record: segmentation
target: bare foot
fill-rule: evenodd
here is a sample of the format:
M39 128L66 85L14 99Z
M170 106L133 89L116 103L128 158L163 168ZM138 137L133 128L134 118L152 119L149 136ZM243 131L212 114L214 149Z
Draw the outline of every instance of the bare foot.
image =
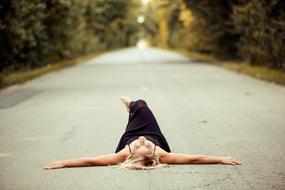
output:
M125 96L121 96L121 100L125 105L126 107L128 112L130 112L130 105L131 99L130 98Z

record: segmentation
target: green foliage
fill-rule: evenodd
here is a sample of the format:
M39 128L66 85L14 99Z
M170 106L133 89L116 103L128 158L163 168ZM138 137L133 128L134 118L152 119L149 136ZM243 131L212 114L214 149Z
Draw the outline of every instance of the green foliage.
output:
M134 18L135 13L131 11L139 5L131 0L72 0L0 0L0 56L1 60L0 73L8 72L16 70L27 69L39 67L48 63L75 57L96 51L108 50L133 44L136 39L136 34L138 31L138 27Z
M156 6L155 6L151 3L144 9L143 9L141 14L144 15L145 20L144 23L141 24L141 30L140 37L143 38L147 38L150 43L150 44L155 46L159 43L157 42L158 28L158 22L156 18L156 14L157 10Z
M193 36L192 38L196 40L193 44L191 49L214 54L221 57L234 57L237 51L236 44L232 43L239 38L232 30L231 13L231 9L234 1L230 1L218 0L217 1L205 0L201 1L197 0L183 0L187 6L191 11L195 19L190 27L190 33L191 31Z
M118 1L110 0L99 0L95 1L90 1L86 13L87 19L90 24L90 28L95 36L97 36L101 46L97 47L100 49L105 49L116 48L125 46L130 45L128 39L132 35L137 32L138 27L137 26L136 21L133 16L131 12L131 8L136 8L137 4L132 3L132 1L128 0L122 0Z
M86 1L82 0L52 0L47 3L47 17L46 22L47 32L49 36L49 43L51 44L51 48L50 54L55 55L55 54L61 57L73 57L85 52L85 45L88 39L91 37L86 29L86 24L84 16L85 11L86 7Z
M170 27L174 28L170 36L170 47L187 49L193 51L212 54L220 58L235 58L245 60L252 65L263 65L272 68L285 70L285 0L226 0L219 0L215 1L209 0L183 0L180 5L186 4L186 10L181 6L180 10L176 10L170 14L176 13L180 12L180 17L174 16L168 19ZM186 15L187 11L191 13Z
M8 68L17 69L23 67L28 67L42 64L36 61L42 58L45 53L45 49L47 36L43 22L46 17L45 12L45 5L37 1L25 1L27 0L9 1L5 0L1 2L1 9L4 11L1 16L0 29L0 50L1 64L0 68L2 72L4 68Z
M285 69L285 2L280 0L274 0L270 1L262 0L251 0L247 2L234 7L232 17L234 24L236 32L240 35L240 39L238 43L239 51L240 56L247 61L253 65L265 65L269 67L280 69Z
M201 1L199 0L177 0L173 1L166 0L162 1L154 1L152 4L152 11L148 11L148 23L154 22L156 23L151 25L157 27L147 27L153 29L154 32L148 32L151 30L145 30L151 35L155 45L159 44L158 40L161 40L152 36L160 35L159 27L159 23L166 20L168 27L169 33L168 46L174 48L184 48L189 50L215 54L216 55L223 55L223 57L233 57L237 51L236 44L231 42L239 37L236 34L232 32L231 18L229 13L230 5L227 1L221 0L216 1L206 0ZM185 15L187 11L191 10L191 15L187 16L195 18L188 21ZM152 12L165 11L164 17L160 17ZM186 5L187 8L182 8Z
M168 35L163 35L168 37L167 42L169 47L183 49L210 54L223 59L238 59L247 61L250 65L262 65L271 68L285 70L285 0L208 0L177 0L173 1L167 0L155 0L150 3L146 12L146 22L143 24L145 33L151 41L153 45L159 46L161 40L167 41L161 38L162 33L166 33L160 27L162 22L167 22ZM161 12L164 14L157 14Z
M154 0L149 2L149 4L145 7L141 13L145 17L145 21L142 25L142 37L148 39L152 45L157 46L165 47L170 46L174 46L176 38L175 37L179 28L181 28L181 24L178 19L180 12L180 6L181 0Z

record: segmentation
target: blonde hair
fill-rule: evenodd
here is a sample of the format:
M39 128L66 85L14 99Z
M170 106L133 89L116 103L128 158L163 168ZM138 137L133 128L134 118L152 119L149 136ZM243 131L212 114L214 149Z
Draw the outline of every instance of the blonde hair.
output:
M124 162L120 164L120 168L132 170L147 170L164 167L168 165L166 164L162 164L159 162L159 158L155 155L149 156L136 156L132 155L128 157Z

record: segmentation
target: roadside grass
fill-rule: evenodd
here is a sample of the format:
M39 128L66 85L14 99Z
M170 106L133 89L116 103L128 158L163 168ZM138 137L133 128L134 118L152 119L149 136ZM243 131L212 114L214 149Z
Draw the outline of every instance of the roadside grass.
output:
M73 59L60 61L52 64L48 64L41 67L32 69L30 70L26 70L13 72L5 73L1 76L2 80L0 84L0 90L1 90L15 84L19 84L23 83L27 81L43 75L49 73L53 71L55 71L68 67L75 65L88 60L97 56L103 53L104 52L97 52L95 53L77 57Z
M233 61L225 61L219 60L213 56L211 55L203 54L195 52L192 52L184 50L178 49L180 50L173 50L179 53L195 60L200 61L212 63L216 65L239 73L243 73L262 80L271 82L285 86L285 72L283 71L271 69L266 67L258 66L252 66L245 62Z

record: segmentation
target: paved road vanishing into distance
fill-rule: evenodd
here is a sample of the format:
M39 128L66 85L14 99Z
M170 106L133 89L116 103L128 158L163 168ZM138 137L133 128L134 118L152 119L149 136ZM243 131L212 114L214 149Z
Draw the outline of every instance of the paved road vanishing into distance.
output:
M21 85L15 85L0 92L0 190L116 190L162 190L227 189L252 190L285 189L285 87L263 81L202 62L196 62L173 52L154 48L139 49L129 48L107 53L78 65L50 73ZM235 166L227 165L179 165L148 171L129 171L114 167L97 167L69 168L54 170L42 170L42 167L51 161L95 156L114 152L120 137L126 126L128 114L120 99L123 94L136 99L145 99L152 110L173 152L226 156L230 155L242 161L242 165Z

